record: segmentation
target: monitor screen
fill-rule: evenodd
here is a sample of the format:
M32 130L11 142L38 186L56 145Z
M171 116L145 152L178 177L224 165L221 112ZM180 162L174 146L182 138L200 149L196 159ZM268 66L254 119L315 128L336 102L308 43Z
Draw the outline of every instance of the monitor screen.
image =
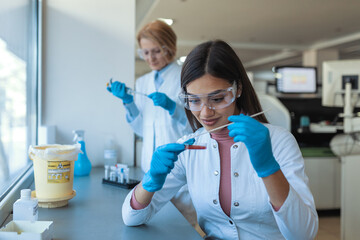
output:
M329 61L323 62L322 85L322 105L329 107L343 107L345 102L345 83L347 82L351 83L351 102L354 107L360 107L360 90L359 86L360 70L360 59L355 59L353 60L343 60Z
M276 88L278 92L285 93L317 93L317 88L316 67L304 67L286 66L281 67L275 67Z

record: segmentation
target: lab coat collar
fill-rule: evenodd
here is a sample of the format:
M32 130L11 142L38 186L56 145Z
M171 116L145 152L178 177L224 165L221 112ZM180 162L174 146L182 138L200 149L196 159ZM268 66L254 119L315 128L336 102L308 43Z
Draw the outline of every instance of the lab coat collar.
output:
M155 77L156 73L159 73L162 78L162 75L166 73L168 69L169 70L171 67L169 66L173 66L172 65L177 63L174 62L172 62L170 63L160 70L154 70L152 71L153 77Z

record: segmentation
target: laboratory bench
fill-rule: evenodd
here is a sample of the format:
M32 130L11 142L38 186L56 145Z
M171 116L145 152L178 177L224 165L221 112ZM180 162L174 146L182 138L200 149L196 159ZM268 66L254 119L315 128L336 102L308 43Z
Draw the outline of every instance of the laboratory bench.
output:
M68 202L68 206L57 208L39 208L39 221L53 221L54 240L93 240L97 240L102 239L106 240L117 239L130 239L134 240L139 239L180 239L202 239L196 230L187 221L171 202L165 205L147 224L135 227L129 227L124 225L122 218L122 204L130 189L122 188L101 183L104 176L104 167L98 167L92 169L90 176L82 177L75 177L73 189L76 191L76 196ZM130 170L130 178L136 178L140 180L139 176L142 175L140 168L134 168Z

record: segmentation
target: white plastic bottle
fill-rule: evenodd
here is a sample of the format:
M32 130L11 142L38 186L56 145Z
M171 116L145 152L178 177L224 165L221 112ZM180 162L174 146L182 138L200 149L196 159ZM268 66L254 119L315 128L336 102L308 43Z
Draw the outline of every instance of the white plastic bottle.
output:
M105 145L104 152L104 165L113 166L117 163L117 150L115 142L113 138L114 137L108 137L108 138Z
M39 220L38 219L38 199L36 198L31 198L31 190L29 189L22 189L21 192L21 196L13 205L13 220L35 221Z

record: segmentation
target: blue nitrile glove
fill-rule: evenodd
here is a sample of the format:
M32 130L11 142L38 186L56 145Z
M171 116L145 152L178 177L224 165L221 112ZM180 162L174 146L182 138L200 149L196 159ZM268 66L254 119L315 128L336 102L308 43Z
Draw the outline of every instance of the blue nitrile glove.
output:
M259 177L266 177L274 173L280 169L280 167L273 155L269 131L265 126L256 120L248 116L242 114L240 115L234 115L229 117L228 120L235 123L228 126L229 131L229 136L234 138L234 142L243 142L246 146L248 150L250 157L251 162L253 166Z
M133 96L129 94L126 92L128 88L127 88L125 84L117 81L116 80L113 84L112 82L111 89L108 85L107 90L110 92L115 96L123 100L123 103L127 104L133 102Z
M194 143L194 139L189 139L186 143L182 144L174 143L163 145L157 148L154 153L151 160L150 169L144 176L142 180L142 184L143 188L149 192L153 192L157 191L161 189L165 181L167 175L174 167L175 160L176 162L178 158L178 154L185 150L185 144L190 145Z
M176 106L176 103L172 100L165 94L160 92L154 92L147 96L153 100L155 106L159 106L163 108L168 111L169 111L170 114L173 114L174 111Z

